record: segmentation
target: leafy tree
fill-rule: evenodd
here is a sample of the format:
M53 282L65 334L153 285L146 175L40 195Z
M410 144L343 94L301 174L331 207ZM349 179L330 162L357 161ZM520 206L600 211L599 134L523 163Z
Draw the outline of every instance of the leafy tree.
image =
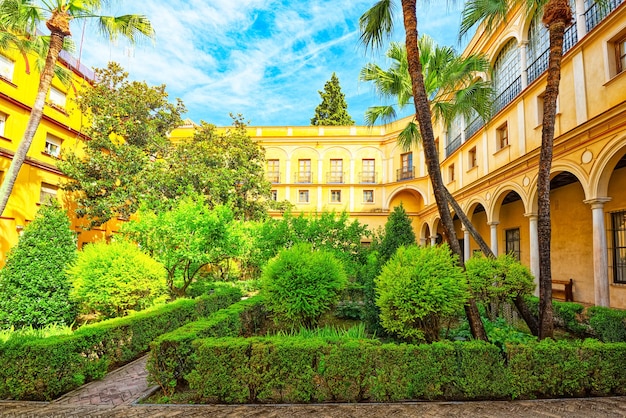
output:
M88 245L79 253L75 264L68 271L73 287L70 297L77 302L83 313L94 314L107 318L124 316L135 311L141 310L151 306L160 299L164 301L167 295L166 272L163 265L141 251L136 245L123 241L109 243L101 242Z
M239 224L234 219L232 210L227 207L219 206L211 209L200 196L182 198L171 210L157 213L147 209L138 211L137 219L123 225L122 232L135 241L155 259L163 264L167 272L167 285L172 296L185 296L187 289L202 269L208 266L216 266L241 254L245 245Z
M411 220L408 216L402 204L395 207L389 216L385 225L385 231L378 249L383 264L392 257L396 250L402 246L408 246L416 244L415 234L411 225Z
M533 277L528 268L522 264L510 255L501 255L497 259L480 256L470 258L466 263L466 271L471 291L477 300L483 302L491 320L494 321L504 303L514 302L515 298L530 296L535 288Z
M309 243L317 250L324 250L330 252L342 261L349 277L355 277L361 265L365 262L366 252L361 243L361 239L369 235L367 228L356 220L351 220L347 213L324 212L309 216L302 214L295 216L287 211L281 219L271 219L259 226L255 234L256 240L254 252L251 256L251 264L261 268L270 259L278 254L282 249L289 248L299 243Z
M0 0L0 26L5 34L12 35L2 37L3 41L0 46L10 46L19 45L25 39L35 38L45 25L50 33L45 64L42 71L36 97L34 102L23 138L16 151L0 188L0 216L4 211L20 169L23 164L43 114L46 96L50 87L59 55L66 39L71 37L70 22L75 19L96 18L102 33L114 40L121 34L132 42L140 35L153 36L152 24L142 15L126 15L117 17L96 15L106 1L96 0L63 0L47 1L17 0Z
M345 96L341 91L339 80L334 71L330 80L325 83L324 91L318 91L322 99L322 103L316 107L314 116L311 120L311 125L316 126L349 126L355 123L347 111L347 104L345 100Z
M84 154L67 153L65 161L59 161L59 168L70 178L63 188L73 193L77 215L88 219L91 226L100 225L115 216L128 217L137 210L142 198L152 193L145 180L152 169L154 156L159 155L168 144L167 134L182 122L180 116L185 109L180 100L176 104L168 103L164 85L152 87L143 82L129 81L128 76L117 63L110 63L107 68L96 70L96 80L93 88L82 91L78 101L81 112L90 115L90 123L84 133L91 139L85 142Z
M268 263L262 275L261 290L266 305L270 311L274 313L274 318L277 323L283 323L293 327L303 326L309 328L317 324L319 317L325 312L329 310L338 299L341 291L346 285L347 280L340 261L329 252L321 250L314 250L310 244L300 243L282 252Z
M444 231L450 239L450 245L452 250L461 260L462 252L456 233L453 220L448 203L454 205L444 183L440 169L432 122L432 116L422 68L418 38L416 9L417 4L416 0L401 0L401 4L405 31L405 43L407 51L407 65L416 117L422 143L426 165L431 182L436 203ZM375 3L373 7L362 15L359 22L361 31L361 41L368 47L376 48L381 46L384 38L389 36L393 31L395 1L391 0L380 0ZM472 333L476 339L487 340L487 336L474 300L470 299L466 307L466 312Z
M147 181L154 200L149 204L154 208L170 206L172 201L190 192L205 195L207 204L211 207L222 205L231 207L236 219L255 220L266 218L270 201L270 185L265 176L265 150L246 133L246 125L241 115L233 117L233 126L225 132L220 132L212 125L204 122L196 129L193 138L172 144Z
M431 342L439 339L440 326L442 319L459 315L469 295L463 271L456 263L456 255L452 255L447 245L428 247L401 247L383 268L381 273L376 280L377 304L381 310L381 324L389 332L413 342Z
M6 265L0 272L0 324L5 327L12 326L18 327L31 326L38 328L51 324L71 324L75 317L75 308L68 298L71 286L65 270L75 260L76 254L75 236L70 229L70 222L66 213L55 199L41 206L33 221L27 224L17 244L8 254Z

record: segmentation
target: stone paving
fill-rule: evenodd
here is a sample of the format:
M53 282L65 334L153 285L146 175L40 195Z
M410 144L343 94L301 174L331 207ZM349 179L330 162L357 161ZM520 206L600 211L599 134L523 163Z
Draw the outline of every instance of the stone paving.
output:
M329 404L295 405L146 405L135 404L136 400L148 394L154 389L147 385L146 356L135 361L107 375L103 380L92 382L51 402L34 402L0 401L0 417L71 417L84 418L125 417L135 418L152 417L273 417L332 417L349 418L366 417L496 417L611 418L626 417L626 397L517 401L445 402L420 402L385 404Z

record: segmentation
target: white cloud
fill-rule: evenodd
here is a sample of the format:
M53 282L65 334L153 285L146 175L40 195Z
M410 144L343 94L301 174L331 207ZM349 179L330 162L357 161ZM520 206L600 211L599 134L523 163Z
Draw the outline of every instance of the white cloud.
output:
M363 123L363 114L367 106L376 104L377 99L370 87L359 83L358 74L362 66L373 59L359 46L358 19L373 4L373 0L314 0L308 1L268 0L187 0L153 1L121 3L115 13L141 13L149 17L156 31L156 40L143 42L130 50L123 40L113 45L92 34L93 28L88 27L81 61L88 66L103 67L111 60L119 62L131 75L133 79L144 80L150 84L166 84L171 97L181 97L188 108L188 116L197 121L201 119L218 124L230 124L229 112L241 113L255 125L307 125L320 99L318 93L333 72L337 72L349 106L349 111L358 123ZM442 11L433 6L424 15L418 10L420 31L450 43L456 41L456 32L450 31L450 27L458 24L458 11ZM400 18L395 38L402 39L402 23ZM76 43L80 42L79 31L74 29ZM381 63L383 51L375 59ZM432 16L442 16L447 18L438 20Z

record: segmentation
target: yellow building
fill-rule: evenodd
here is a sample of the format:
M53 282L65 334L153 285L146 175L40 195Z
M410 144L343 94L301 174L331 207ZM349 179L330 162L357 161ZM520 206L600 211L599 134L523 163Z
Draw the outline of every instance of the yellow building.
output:
M85 88L93 77L93 72L78 63L66 53L61 53L60 63L72 71L72 82L70 86L63 85L58 79L54 78L46 103L44 114L24 164L21 169L6 208L0 219L0 266L4 264L7 251L17 242L20 233L26 224L33 219L41 202L49 195L54 195L63 201L64 197L59 187L63 179L63 174L55 167L62 150L80 150L81 126L85 121L73 100L80 89ZM0 182L9 167L13 155L22 139L36 94L39 82L39 74L35 69L35 58L29 55L1 53L0 58ZM79 221L72 219L72 226L79 234L79 244L107 234L105 229L84 232ZM64 202L67 208L71 206L71 202Z
M588 0L574 0L576 23L567 31L557 118L552 169L552 268L553 280L574 279L574 300L585 303L626 308L626 4L613 0L603 9ZM547 34L540 21L518 12L509 17L507 25L491 34L480 32L470 41L465 53L484 52L493 64L493 73L481 77L492 78L497 92L494 117L484 126L479 120L455 120L449 128L435 127L443 176L449 189L496 254L512 252L538 276L536 188L547 60ZM292 202L298 212L311 213L327 210L345 211L371 227L383 226L390 210L402 202L410 215L420 244L428 246L442 238L439 218L420 147L405 151L397 143L397 136L409 119L404 119L381 127L248 127L249 134L266 148L268 180L272 183L272 198ZM32 162L20 179L23 191L12 197L10 211L1 220L3 252L16 240L18 227L32 217L43 184L57 184L59 177L53 159L43 153L47 131L64 139L62 147L75 143L81 119L68 109L67 121L51 107L31 151ZM9 132L10 120L27 117L30 92L16 96L16 85L21 84L17 69L24 72L22 61L15 60L14 82L1 81L0 111L5 114L5 132ZM466 259L479 248L457 221L457 236L462 239ZM19 136L4 135L0 171L8 164L6 160ZM191 136L194 128L191 123L172 132L172 140ZM23 97L19 106L13 97Z

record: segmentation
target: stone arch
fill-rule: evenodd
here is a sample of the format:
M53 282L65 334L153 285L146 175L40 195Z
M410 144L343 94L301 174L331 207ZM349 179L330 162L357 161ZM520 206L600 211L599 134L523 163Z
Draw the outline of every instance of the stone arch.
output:
M551 173L550 177L552 182L559 174L568 173L576 177L582 188L584 193L585 199L589 199L590 194L588 177L580 165L569 161L563 161L563 160L554 163L551 169ZM538 174L535 175L532 180L529 188L530 192L529 201L528 212L537 212L538 204L538 195L537 190Z
M352 151L346 147L340 146L332 146L327 148L326 148L320 153L321 155L320 159L324 159L328 157L328 154L330 154L339 150L343 153L347 154L351 160L355 157Z
M515 183L508 183L495 189L492 194L491 204L485 207L488 215L486 220L489 222L499 222L499 213L503 202L510 192L514 192L521 198L525 211L528 211L528 197L523 187Z
M626 135L620 138L609 142L600 152L596 158L589 176L589 193L586 198L591 199L601 197L606 197L608 192L608 185L615 167L619 161L623 158L626 153Z
M516 31L518 30L513 27L507 30L502 36L499 41L487 54L489 60L492 68L496 60L503 48L507 45L509 41L513 40L517 42L518 49L521 41L519 33Z
M404 202L404 207L407 212L416 212L424 208L426 204L426 193L414 186L406 184L395 188L389 195L385 204L385 208L390 209L395 206L400 202ZM409 201L409 204L405 203ZM403 199L406 198L406 201Z

